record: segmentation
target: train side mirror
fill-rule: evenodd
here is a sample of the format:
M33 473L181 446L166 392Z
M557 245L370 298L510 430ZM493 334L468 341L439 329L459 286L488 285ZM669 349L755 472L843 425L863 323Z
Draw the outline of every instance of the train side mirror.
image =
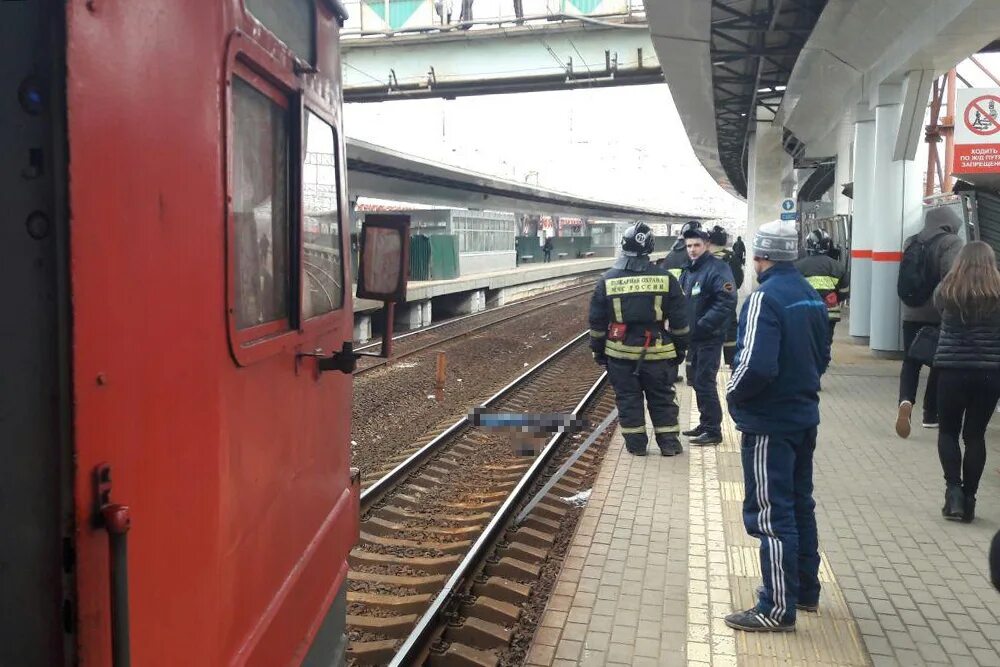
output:
M385 319L380 356L387 358L391 355L394 314L394 304L405 302L409 267L409 217L401 215L368 215L361 229L357 291L357 298L382 301Z

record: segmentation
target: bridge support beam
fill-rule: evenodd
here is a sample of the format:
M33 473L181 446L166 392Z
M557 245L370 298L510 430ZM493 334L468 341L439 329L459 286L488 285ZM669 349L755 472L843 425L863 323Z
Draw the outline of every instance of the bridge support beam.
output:
M571 20L548 25L531 25L472 31L455 31L342 41L344 102L376 102L392 100L463 96L646 84L663 82L663 75L649 32L640 25L627 23L594 25Z

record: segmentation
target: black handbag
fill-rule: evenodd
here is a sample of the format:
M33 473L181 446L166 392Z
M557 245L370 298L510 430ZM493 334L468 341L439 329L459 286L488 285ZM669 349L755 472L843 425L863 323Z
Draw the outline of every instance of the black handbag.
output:
M921 363L927 366L932 366L938 345L940 329L935 326L924 326L917 333L913 340L907 353L908 357Z

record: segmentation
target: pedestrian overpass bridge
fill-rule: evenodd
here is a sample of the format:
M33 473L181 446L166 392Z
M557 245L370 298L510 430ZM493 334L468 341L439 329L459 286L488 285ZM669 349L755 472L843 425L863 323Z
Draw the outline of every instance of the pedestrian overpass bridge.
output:
M516 3L480 0L464 1L473 6L474 19L461 22L457 7L450 23L436 12L434 0L357 0L344 3L351 17L346 24L342 46L345 102L368 102L435 97L445 97L661 83L664 76L650 37L641 0L520 0ZM515 3L523 8L520 19L513 11ZM493 9L492 13L482 12L484 7Z

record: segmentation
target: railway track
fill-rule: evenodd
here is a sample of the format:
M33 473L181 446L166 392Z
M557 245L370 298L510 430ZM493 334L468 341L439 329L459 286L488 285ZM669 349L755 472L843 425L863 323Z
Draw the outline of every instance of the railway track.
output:
M355 376L385 365L395 363L405 358L458 338L470 335L507 321L533 313L570 298L575 298L592 292L594 281L554 291L481 312L450 319L432 326L394 336L393 341L394 349L392 358L386 359L363 357L359 360ZM372 350L380 346L381 342L374 342L357 348L356 351Z
M360 544L352 551L348 598L349 662L358 665L495 665L512 638L522 605L527 602L561 527L573 514L564 499L585 490L600 456L593 449L582 456L518 525L512 525L517 511L567 456L571 448L566 444L587 437L589 429L572 436L554 435L537 458L516 457L506 437L473 428L464 417L427 441L363 490ZM574 339L485 402L483 406L511 412L574 412L596 426L614 410L613 394L605 388L605 375L592 363L585 334Z

